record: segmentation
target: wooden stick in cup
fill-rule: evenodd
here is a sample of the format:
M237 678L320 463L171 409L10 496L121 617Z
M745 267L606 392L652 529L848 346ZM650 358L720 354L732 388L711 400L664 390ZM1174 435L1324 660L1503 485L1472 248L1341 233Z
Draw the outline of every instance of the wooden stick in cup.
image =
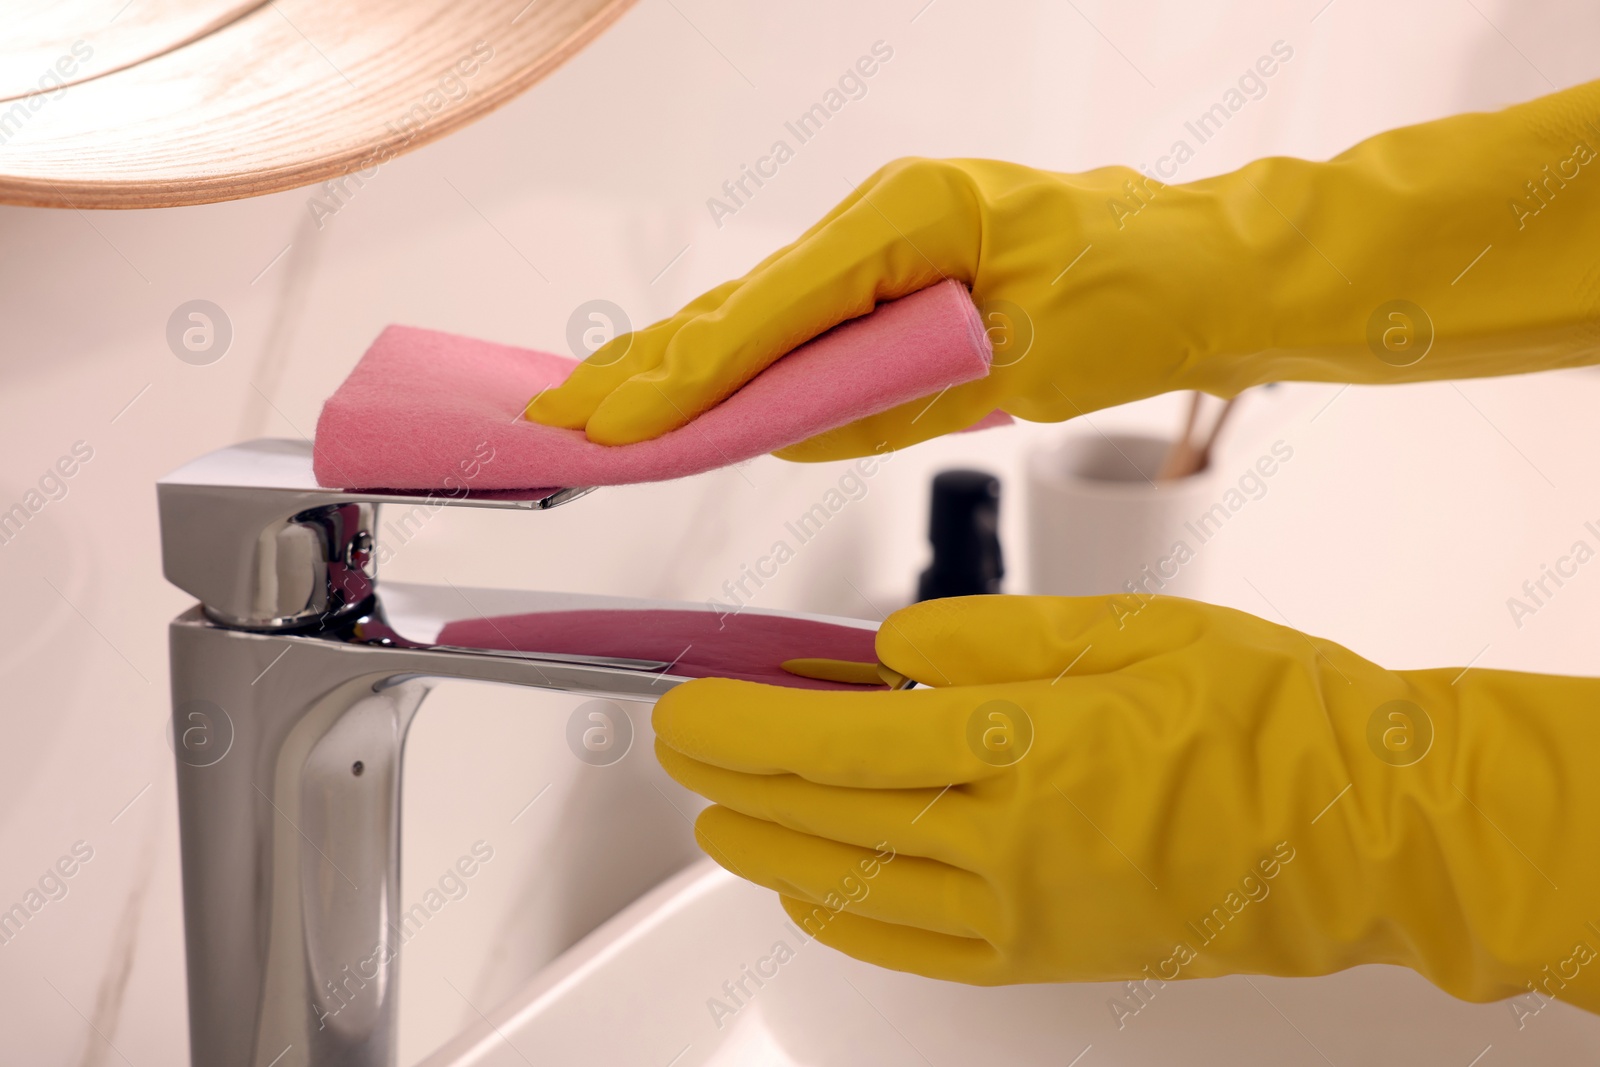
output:
M1195 391L1191 395L1186 421L1182 432L1172 445L1164 458L1156 476L1158 480L1170 480L1182 477L1196 469L1193 465L1196 446L1193 440L1203 397L1201 392Z
M1198 473L1209 465L1211 454L1225 422L1236 405L1237 397L1228 399L1220 409L1209 431L1201 442L1195 434L1203 394L1197 391L1193 394L1183 434L1173 445L1167 454L1157 476L1158 480L1176 480Z

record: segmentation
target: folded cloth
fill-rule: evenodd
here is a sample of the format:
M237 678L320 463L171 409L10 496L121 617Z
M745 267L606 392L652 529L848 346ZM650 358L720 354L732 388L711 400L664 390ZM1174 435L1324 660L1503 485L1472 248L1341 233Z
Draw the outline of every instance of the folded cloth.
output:
M386 328L323 407L316 430L313 472L322 486L350 489L493 491L635 483L677 478L741 462L988 373L991 345L965 286L947 280L841 324L787 354L720 404L678 429L635 445L607 446L591 443L582 431L544 426L521 416L529 397L566 379L578 362L566 357L401 325ZM979 425L997 424L993 415Z
M451 621L439 633L437 644L509 651L637 658L670 663L663 673L687 678L722 677L807 689L862 690L872 687L799 676L780 666L791 659L817 658L876 663L875 632L814 619L755 613L673 609L585 610L532 613Z

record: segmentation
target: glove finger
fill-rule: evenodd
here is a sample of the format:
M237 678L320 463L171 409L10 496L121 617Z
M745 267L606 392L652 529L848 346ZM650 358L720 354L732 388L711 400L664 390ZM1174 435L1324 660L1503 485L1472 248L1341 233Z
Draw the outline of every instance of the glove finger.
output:
M544 391L530 400L524 415L531 421L568 428L584 428L600 402L626 380L659 366L668 342L683 324L720 304L742 281L732 280L704 293L675 314L642 329L619 335L597 349L578 365L561 385Z
M1000 953L982 939L952 936L865 918L846 911L837 913L780 893L780 903L795 925L819 942L860 961L893 970L917 974L934 979L978 985L999 984Z
M986 381L976 381L952 388L941 393L911 401L823 433L775 452L779 458L796 462L824 462L885 453L968 428L995 410Z
M702 812L696 822L697 838L703 830L746 880L835 913L846 910L863 917L962 938L985 938L995 935L1000 910L991 888L974 874L925 858L898 854L887 841L874 848L864 848L801 833L713 805Z
M1103 674L1126 668L1149 657L1186 646L1198 638L1207 622L1191 600L1132 595L1065 597L991 595L950 598L921 602L892 613L881 625L875 642L879 659L890 668L929 686L969 686Z
M662 695L651 719L657 738L676 751L711 765L751 774L796 774L812 782L866 788L937 788L987 778L1004 770L981 759L967 741L968 722L982 703L1009 695L982 690L923 690L861 692L801 690L712 677L685 683Z
M863 190L871 187L882 173L881 169L791 243L774 251L739 279L730 280L702 294L675 314L633 334L629 342L617 337L587 358L560 387L549 389L530 401L525 416L533 421L569 428L584 428L601 402L626 380L658 366L668 341L686 322L717 307L745 281L788 253L797 244L809 238L860 199Z
M951 182L943 189L938 181L917 181L904 196L891 193L886 179L883 208L866 194L750 276L717 307L687 322L671 337L658 367L629 379L601 402L587 426L590 439L605 444L633 443L677 428L726 398L781 356L841 322L868 313L879 302L907 295L949 276L970 282L978 245L964 227L950 222L964 217L966 204Z
M603 345L577 366L560 385L546 389L531 398L525 407L524 418L541 424L571 429L584 429L597 404L615 388L616 383L658 365L666 341L656 334L673 327L670 320L646 330L619 335Z
M683 786L725 808L803 834L870 849L887 840L899 854L932 859L959 869L976 872L983 858L968 842L968 835L951 835L950 828L968 809L967 796L958 789L934 788L895 790L865 790L815 784L793 775L752 775L716 767L676 752L657 740L656 757L667 774Z

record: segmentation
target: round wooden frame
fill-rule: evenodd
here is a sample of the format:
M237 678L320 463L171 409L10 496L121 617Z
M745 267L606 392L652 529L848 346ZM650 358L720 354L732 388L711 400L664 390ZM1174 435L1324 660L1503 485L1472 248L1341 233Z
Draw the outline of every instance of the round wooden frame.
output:
M0 60L0 203L85 209L170 207L258 196L369 169L471 122L521 93L598 35L631 5L630 0L144 0L143 21L118 33L75 33L62 20L119 0L82 0L47 11L53 24L37 27Z

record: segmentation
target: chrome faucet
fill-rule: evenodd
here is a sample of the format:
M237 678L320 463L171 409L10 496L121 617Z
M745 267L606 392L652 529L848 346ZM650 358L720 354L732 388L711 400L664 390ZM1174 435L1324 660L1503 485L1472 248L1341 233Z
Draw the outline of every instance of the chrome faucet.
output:
M543 510L573 501L591 490L575 488L512 493L346 491L320 487L312 477L309 443L263 439L223 449L189 463L157 483L166 578L200 601L169 625L182 863L191 1055L193 1067L388 1067L396 1057L401 757L407 729L430 686L440 678L460 678L649 702L693 673L671 662L568 648L557 653L522 647L505 632L509 620L580 611L590 622L610 611L715 612L709 606L607 597L448 588L377 582L379 506L465 506ZM806 626L837 628L855 639L870 623L808 616Z

